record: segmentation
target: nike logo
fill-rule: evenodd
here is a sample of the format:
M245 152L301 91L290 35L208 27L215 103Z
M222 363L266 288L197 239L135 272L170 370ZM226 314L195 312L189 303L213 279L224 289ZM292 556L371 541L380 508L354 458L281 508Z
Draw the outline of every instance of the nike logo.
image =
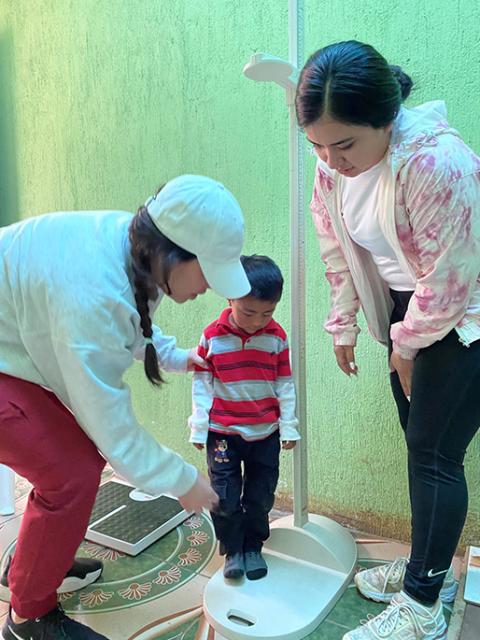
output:
M19 635L14 631L10 625L8 625L8 628L9 630L17 640L27 640ZM30 636L30 640L33 640L33 638L34 637Z
M440 571L438 572L434 572L431 570L428 571L427 576L430 578L435 577L437 576L448 572L448 568L447 570Z

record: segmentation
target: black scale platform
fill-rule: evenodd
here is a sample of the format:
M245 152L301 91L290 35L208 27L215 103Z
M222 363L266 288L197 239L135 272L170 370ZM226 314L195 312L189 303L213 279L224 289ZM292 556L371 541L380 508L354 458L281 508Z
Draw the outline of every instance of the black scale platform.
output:
M141 501L135 500L129 497L135 487L115 481L110 481L100 486L85 537L88 540L134 556L139 553L187 519L191 514L184 510L176 498L166 496L150 497L140 493L145 498Z

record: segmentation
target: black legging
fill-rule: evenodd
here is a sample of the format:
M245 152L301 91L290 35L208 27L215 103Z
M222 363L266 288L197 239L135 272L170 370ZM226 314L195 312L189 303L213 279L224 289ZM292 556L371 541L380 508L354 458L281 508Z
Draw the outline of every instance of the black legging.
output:
M424 604L433 604L438 598L442 584L455 552L466 517L468 498L463 462L466 450L480 425L480 340L473 343L467 348L461 344L457 332L453 329L445 338L419 351L414 363L410 403L405 396L396 372L390 375L392 389L407 444L409 487L412 516L412 549L404 584L404 591ZM391 324L403 320L412 292L390 292L395 305L391 318Z

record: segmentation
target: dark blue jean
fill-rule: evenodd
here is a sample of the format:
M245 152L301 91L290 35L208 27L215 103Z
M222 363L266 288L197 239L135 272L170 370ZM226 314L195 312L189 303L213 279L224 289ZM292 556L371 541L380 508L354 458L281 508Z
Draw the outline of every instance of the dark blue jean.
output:
M408 448L408 472L412 522L412 549L404 584L405 591L421 602L431 605L436 601L457 546L465 520L468 506L468 495L463 463L466 450L480 425L480 340L467 347L461 344L457 332L453 329L445 338L419 351L414 363L410 403L405 397L397 373L390 374L391 386ZM412 292L390 292L395 305L391 318L391 324L403 320Z
M273 505L279 472L279 461L280 443L278 430L264 439L251 442L245 441L240 435L227 435L209 432L207 443L207 458L209 474L212 486L220 498L218 506L211 514L216 534L220 544L220 553L229 555L244 551L260 551L264 541L269 537L269 513Z

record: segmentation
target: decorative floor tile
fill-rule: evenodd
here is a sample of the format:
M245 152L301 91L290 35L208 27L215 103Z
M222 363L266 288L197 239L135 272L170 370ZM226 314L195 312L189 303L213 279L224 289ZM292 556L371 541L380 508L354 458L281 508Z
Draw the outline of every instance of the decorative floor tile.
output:
M385 608L385 605L373 602L360 597L355 587L351 584L344 593L334 608L327 617L321 627L327 622L334 623L344 628L344 633L358 625L360 620L366 619L369 614L376 616Z
M335 623L330 623L325 621L320 627L306 637L306 640L342 640L343 636L349 629L343 626L340 626Z
M87 541L83 542L76 555L100 559L104 564L104 570L100 579L95 583L78 592L62 594L60 600L67 613L105 613L133 607L164 596L183 587L185 583L199 577L204 567L208 565L215 551L216 543L212 524L210 519L203 516L196 516L186 521L162 539L134 558L124 554ZM6 524L0 535L0 565L3 565L6 556L13 554L19 518Z
M182 611L176 614L157 620L143 628L134 636L129 640L154 640L158 638L175 638L175 640L199 640L199 636L203 635L201 630L206 629L207 633L206 638L208 637L208 626L203 618L201 608L197 608L189 611Z
M212 522L206 514L191 518L137 556L131 557L84 540L79 550L78 555L101 559L104 563L104 571L100 580L79 592L61 595L60 600L67 613L113 640L226 640L209 626L202 614L203 591L209 579L223 564L223 558L218 555ZM355 627L370 614L377 615L386 606L363 599L357 592L352 583L324 621L308 636L306 640L341 640L346 632ZM355 533L359 557L359 567L366 568L409 554L409 548L401 543ZM28 493L30 488L27 482L17 478L16 515L0 519L0 561L13 551ZM8 604L0 603L0 625L4 621L8 608ZM104 480L111 478L113 473L108 467L104 474ZM448 618L452 607L447 607L446 612ZM458 570L461 558L455 561Z

